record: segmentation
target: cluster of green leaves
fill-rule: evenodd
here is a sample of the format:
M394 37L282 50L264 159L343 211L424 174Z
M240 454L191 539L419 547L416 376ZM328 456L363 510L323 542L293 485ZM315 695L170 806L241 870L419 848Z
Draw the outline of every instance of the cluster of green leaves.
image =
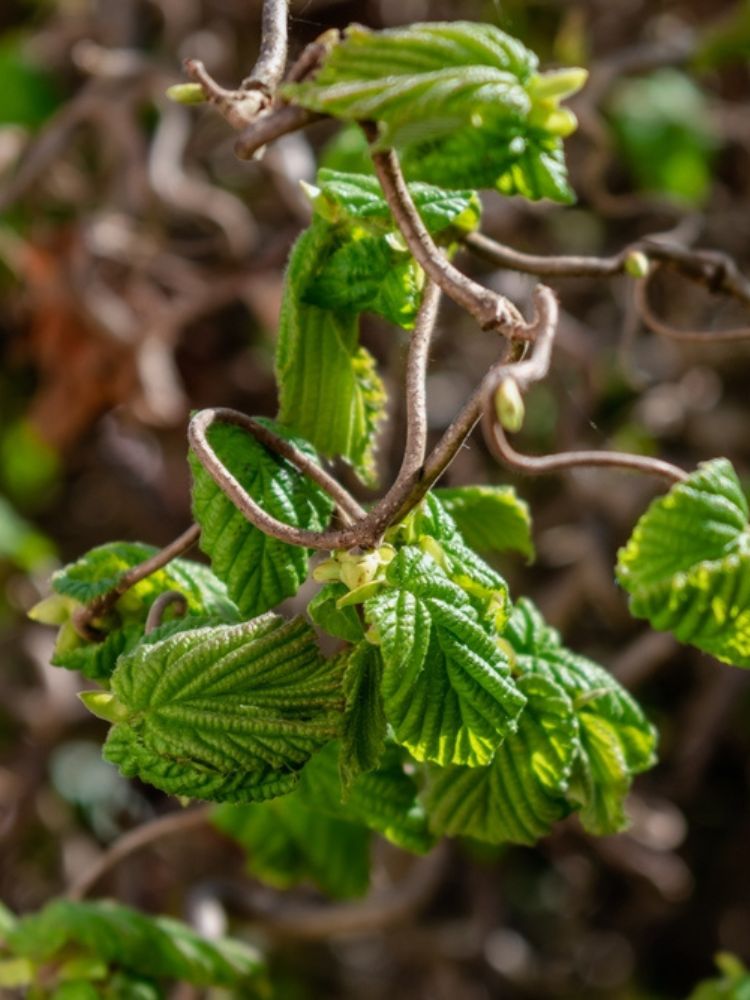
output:
M408 177L447 187L494 187L504 194L568 202L573 200L565 169L562 141L577 125L573 114L559 106L560 100L578 90L586 78L585 70L575 70L538 74L538 58L518 41L494 26L458 21L447 23L418 24L374 33L358 25L349 26L342 41L333 47L313 79L284 87L284 97L300 106L348 121L377 123L379 130L376 149L395 148L400 152Z
M723 661L741 667L750 667L750 527L748 523L748 504L734 469L725 458L702 463L685 481L677 484L664 496L653 502L636 526L627 545L619 553L617 577L630 596L630 610L635 616L645 618L658 630L670 631L682 642L689 643Z
M221 987L237 997L261 999L269 995L264 965L256 950L238 941L226 939L208 941L178 921L162 917L153 918L111 901L75 902L59 899L49 904L40 912L18 919L0 904L0 987L23 988L29 1000L163 1000L168 983L177 981L201 987Z

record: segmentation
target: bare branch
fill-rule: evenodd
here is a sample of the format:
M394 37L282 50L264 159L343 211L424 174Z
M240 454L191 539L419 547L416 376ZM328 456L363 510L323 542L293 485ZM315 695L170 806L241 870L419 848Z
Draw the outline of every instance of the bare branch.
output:
M271 105L275 91L283 75L287 56L287 0L264 0L261 44L259 56L254 67L238 89L232 90L221 87L208 72L201 61L192 59L185 60L184 67L186 74L202 87L206 99L214 105L233 128L240 130L264 113Z
M241 89L246 91L261 88L272 94L283 77L287 58L287 34L288 4L287 0L264 0L262 19L262 34L259 56L250 74L242 81Z
M654 269L647 277L637 282L634 291L634 299L638 313L643 322L654 332L669 339L686 342L726 343L750 339L750 326L718 330L682 330L671 326L655 314L649 300L648 290L650 282L657 269Z
M99 880L109 871L132 853L156 841L203 825L208 821L213 805L205 805L197 808L171 813L141 825L118 838L90 868L85 872L83 876L72 884L66 894L66 899L79 900L85 897Z
M421 909L432 897L444 872L448 856L447 844L438 844L427 856L417 860L406 875L398 884L377 890L360 902L329 905L291 905L287 899L282 904L268 902L268 895L237 890L233 885L227 893L227 902L237 907L251 919L257 920L265 931L282 936L312 941L334 937L370 934L385 927L402 922Z
M170 607L174 606L178 616L184 616L187 612L188 607L186 597L177 590L170 590L159 595L149 609L144 628L144 634L148 635L162 624L163 613Z
M691 280L704 285L713 293L722 292L750 306L750 280L739 271L735 262L725 254L713 251L688 249L654 237L647 237L633 242L614 255L607 257L583 256L550 256L527 254L501 244L482 233L470 233L463 237L464 244L479 257L499 266L542 277L612 277L626 273L626 265L629 255L638 251L645 253L650 260L669 266Z
M270 142L275 140L286 134L297 131L306 126L325 117L294 105L282 105L282 106L258 118L245 127L233 147L237 158L244 160L252 159Z
M399 229L411 253L424 270L447 295L474 317L482 328L496 330L511 339L530 340L530 328L525 324L522 316L510 301L467 277L447 260L436 245L416 209L403 176L395 150L372 152L372 158L382 190ZM373 138L373 128L365 128L369 139Z

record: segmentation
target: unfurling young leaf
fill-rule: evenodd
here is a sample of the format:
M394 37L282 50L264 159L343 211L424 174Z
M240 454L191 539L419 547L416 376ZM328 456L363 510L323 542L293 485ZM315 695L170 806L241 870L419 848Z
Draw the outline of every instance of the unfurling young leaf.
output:
M157 548L134 542L113 542L93 549L78 560L55 573L51 581L55 593L31 610L30 617L43 623L60 625L60 629L52 661L56 665L79 671L91 679L106 683L115 666L118 656L135 646L142 636L148 610L159 595L171 590L178 591L186 600L186 616L236 622L239 617L237 608L229 598L223 583L206 567L190 560L174 559L165 567L151 574L125 592L103 619L94 619L92 625L105 634L104 642L90 642L78 635L70 620L75 611L116 587L126 572L156 554Z
M107 710L109 718L116 718L104 748L104 756L129 777L136 776L171 794L222 801L258 801L288 792L298 780L299 771L313 752L338 734L342 706L340 664L321 659L312 629L301 618L287 622L272 613L239 625L196 628L160 639L156 633L120 659L111 680L113 700Z
M750 667L750 533L747 503L732 465L723 458L701 464L686 480L673 486L668 494L652 502L618 556L617 578L630 595L631 614L647 619L655 629L672 632L677 638L735 666Z
M190 458L193 475L193 513L201 528L200 546L209 557L215 573L226 585L231 596L244 615L252 617L271 609L298 590L308 575L308 554L306 550L274 539L250 524L191 454ZM285 459L269 450L239 427L215 423L208 431L208 440L218 457L239 482L268 513L287 524L304 529L319 530L325 527L332 510L332 502L326 493ZM287 437L295 447L309 457L315 458L315 453L305 441L291 436L267 422L277 432Z
M575 117L558 102L581 87L587 74L581 69L538 75L535 54L494 26L460 21L445 23L428 23L374 32L357 25L349 26L342 42L332 48L314 79L284 87L283 93L292 103L348 121L376 121L380 129L376 148L394 147L400 152L408 177L448 187L495 187L503 193L571 202L573 196L566 179L561 139L575 128Z
M226 939L207 941L181 922L163 917L150 917L112 901L74 902L58 898L39 912L20 918L0 943L0 970L4 964L3 951L25 961L33 977L19 984L33 986L38 982L53 990L55 984L53 974L61 984L54 996L62 996L59 989L75 976L91 989L93 997L159 998L164 995L159 984L166 980L206 987L213 986L236 990L249 999L265 995L265 971L263 961L255 950L242 942ZM112 989L103 994L93 987L92 983ZM80 990L69 994L71 998L89 996ZM140 983L154 991L141 992ZM120 984L130 991L116 992Z
M441 765L458 764L477 766L489 763L505 736L515 728L515 721L526 700L510 678L509 666L502 652L482 623L465 591L447 576L433 558L414 546L404 546L386 570L386 581L380 593L365 602L366 619L377 630L384 663L382 689L386 715L398 740L419 760L432 760Z

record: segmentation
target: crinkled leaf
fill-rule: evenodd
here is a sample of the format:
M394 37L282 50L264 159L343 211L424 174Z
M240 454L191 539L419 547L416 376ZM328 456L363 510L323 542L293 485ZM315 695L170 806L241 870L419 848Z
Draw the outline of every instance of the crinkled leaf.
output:
M344 799L339 773L340 747L338 743L331 743L314 755L302 773L299 788L300 798L312 808L339 817L360 822L398 846L415 853L425 853L434 845L434 838L428 830L426 815L417 798L417 787L413 778L405 770L401 751L394 745L387 747L376 769L359 775L350 785Z
M363 636L364 632L362 622L355 607L351 606L337 607L337 601L348 594L348 588L341 582L331 582L324 585L308 604L308 612L313 622L332 636L339 638L351 643L358 643Z
M449 578L463 589L473 607L493 632L503 627L510 612L510 605L507 585L504 579L467 545L455 521L437 494L430 493L413 516L413 520L406 528L420 546L436 560Z
M524 501L518 498L514 489L508 486L491 486L481 485L439 489L434 492L440 502L454 520L467 545L481 552L503 552L509 550L517 551L531 559L535 553L531 533L531 521L528 506Z
M579 88L585 74L572 70L558 88L536 73L537 58L519 42L493 26L455 20L449 23L418 24L374 33L356 24L348 28L343 42L333 47L314 79L285 87L287 99L310 109L346 120L379 122L378 148L395 147L401 152L408 176L448 187L479 186L496 187L504 193L571 201L573 196L567 184L560 137L575 127L572 116L559 111L559 99Z
M398 739L418 760L432 760L444 766L450 764L487 765L508 732L512 731L525 700L510 677L508 663L479 618L463 589L452 582L431 557L412 546L403 547L386 571L386 583L381 592L365 603L366 618L375 628L381 644L384 666L382 689L386 714Z
M106 635L103 642L89 642L77 634L70 621L75 610L114 589L129 570L150 558L158 551L155 547L135 542L114 542L92 549L78 560L55 573L50 581L56 595L36 606L29 614L37 620L61 625L52 661L54 665L78 670L89 678L106 683L115 666L118 656L135 646L141 638L149 608L160 594L172 590L182 593L187 605L186 617L211 617L234 623L240 617L237 608L229 598L223 583L205 566L190 560L176 559L127 590L104 617L95 619L92 624ZM168 609L165 614L166 619L175 612Z
M618 553L617 577L630 596L630 611L636 616L648 619L654 628L671 632L679 639L736 666L750 667L750 535L747 503L732 465L724 458L701 464L685 481L674 485L666 495L654 501L638 522L627 545Z
M340 665L321 658L311 627L300 618L289 622L271 614L240 625L208 627L184 631L152 643L143 643L121 658L111 680L113 699L109 717L116 720L105 745L104 755L127 776L137 776L171 794L222 801L252 801L289 792L301 768L313 752L338 733L341 707Z
M362 895L369 885L369 856L370 832L364 825L324 813L307 805L298 791L268 803L241 805L223 805L214 810L213 820L216 825L240 844L247 853L247 867L251 873L279 889L285 889L309 879L331 896L344 898Z
M237 941L203 939L182 923L163 917L153 918L111 901L77 902L57 899L38 913L21 918L6 939L8 947L17 955L38 963L52 962L74 950L85 955L95 956L130 973L190 983L201 986L218 986L248 990L243 996L255 996L254 987L263 976L263 963L255 950Z
M339 769L343 787L347 792L357 775L376 769L384 751L387 726L381 690L383 666L380 650L366 641L362 641L345 655L343 686L346 703L342 721L340 748Z
M213 570L225 583L230 594L244 615L252 617L273 608L286 598L295 594L307 576L309 554L306 550L271 537L250 524L191 453L190 459L193 476L193 513L201 528L200 544L211 560ZM263 509L276 518L292 526L312 530L322 530L330 517L332 502L326 493L285 459L272 452L239 427L216 423L208 430L208 440L220 460ZM298 438L289 437L294 446L313 459L315 454L306 442Z
M343 456L365 482L372 483L375 478L375 439L385 402L385 392L371 355L358 344L358 322L356 314L330 311L308 303L304 298L322 264L339 243L334 227L318 219L299 238L293 249L286 274L284 296L280 318L276 358L276 370L280 401L279 421L309 440L322 455L328 458Z
M514 652L516 669L524 674L539 675L558 685L571 700L575 708L579 730L580 753L575 763L568 793L570 802L581 809L581 821L590 832L601 834L615 832L626 825L623 804L634 775L651 767L655 761L656 733L635 701L605 669L562 646L558 632L546 625L535 606L528 599L521 599L516 606L504 636Z
M553 824L571 811L565 795L574 763L578 755L578 725L571 700L559 686L543 676L526 675L517 684L527 700L516 731L508 736L498 750L492 763L486 767L468 767L430 768L425 803L431 829L437 833L452 836L467 836L491 843L509 842L531 845L549 832Z

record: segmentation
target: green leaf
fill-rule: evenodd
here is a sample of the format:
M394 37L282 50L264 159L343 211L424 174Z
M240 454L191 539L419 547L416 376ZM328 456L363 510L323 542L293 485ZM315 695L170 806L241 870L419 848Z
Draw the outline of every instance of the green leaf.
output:
M308 612L313 622L332 636L339 638L351 643L357 643L362 639L364 632L362 623L355 607L338 607L337 602L348 594L348 588L341 582L332 582L324 585L308 604Z
M536 57L516 40L492 26L460 21L447 23L418 24L374 33L358 25L348 27L344 41L333 47L314 79L282 88L286 98L309 109L351 121L378 121L379 135L376 148L396 147L401 154L408 176L448 187L486 186L531 198L548 197L562 201L573 200L565 175L560 137L575 127L573 115L558 108L559 100L581 87L586 73L577 70L538 76Z
M613 129L622 157L642 190L658 192L695 207L704 203L710 192L712 180L712 167L718 142L710 107L705 96L688 75L675 68L662 68L648 76L620 81L612 96L610 114Z
M272 613L241 625L208 627L184 631L155 642L145 642L120 658L111 683L118 718L128 717L112 727L103 754L128 777L137 776L171 794L221 801L254 801L286 793L294 785L299 770L313 752L337 734L341 707L341 665L321 659L311 627L300 619L287 622Z
M435 494L445 509L454 520L464 540L468 546L481 552L503 552L509 550L517 551L531 559L535 555L531 532L531 521L528 506L524 501L518 498L513 488L506 486L466 486L455 488L437 489Z
M304 803L298 791L263 804L219 806L213 813L213 822L242 846L247 853L247 867L250 872L278 889L287 889L298 883L310 879L328 895L341 898L361 896L369 885L369 859L370 831L361 824L326 814Z
M365 174L348 173L320 168L317 177L318 193L313 202L316 212L331 222L364 223L371 234L386 234L395 232L396 225L376 177ZM454 238L478 228L481 215L481 203L474 189L460 190L445 190L436 186L417 182L409 185L410 194L425 226L433 236L439 237L442 233Z
M366 641L362 641L346 654L343 687L346 703L342 723L340 747L339 769L343 787L347 792L357 775L376 769L384 751L387 725L381 691L383 664L379 650Z
M251 997L263 974L263 964L256 951L243 943L226 940L206 941L182 923L166 918L153 918L111 901L75 902L59 899L49 904L40 912L20 919L15 929L8 935L7 942L14 954L38 964L57 961L63 955L68 956L72 949L116 965L128 973L192 983L196 985L248 989L246 996Z
M626 825L623 804L634 775L651 767L655 761L656 733L635 701L605 669L562 646L558 632L547 625L533 604L525 598L518 602L503 637L513 650L516 670L525 675L538 675L558 685L574 705L578 722L580 748L566 796L572 804L581 808L581 822L591 832L599 834L616 832Z
M426 853L434 845L434 838L428 830L426 815L417 798L417 787L413 778L405 769L402 750L392 745L387 747L376 769L359 775L351 784L344 800L339 772L341 749L337 743L331 743L314 755L303 771L299 785L299 797L312 808L337 817L360 822L398 846L415 853Z
M505 739L489 767L468 767L430 768L425 803L431 829L438 834L453 836L467 836L494 844L506 842L531 845L549 832L553 824L571 811L565 795L573 766L578 754L578 725L571 700L558 685L541 676L528 675L519 679L518 686L527 699L517 730Z
M113 542L92 549L77 561L59 570L52 576L51 584L56 596L45 600L31 610L30 617L37 621L61 625L52 659L54 665L76 670L90 678L106 684L120 655L132 648L140 641L149 609L159 595L172 589L184 595L187 606L186 617L195 619L209 617L225 621L236 621L239 617L237 608L228 597L224 586L207 567L189 560L176 559L127 590L103 618L94 619L92 624L106 635L102 642L90 642L78 635L70 621L77 609L114 589L129 570L150 558L159 551L155 547L135 542ZM166 620L174 612L167 609Z
M479 766L489 763L505 736L515 728L515 721L526 700L510 678L507 660L481 623L464 590L452 582L432 558L413 546L406 546L387 567L385 589L365 603L365 615L379 636L384 663L382 688L386 713L398 740L419 760L431 760L445 766L452 763Z
M750 973L736 956L728 953L718 953L714 959L721 975L716 978L704 981L695 987L688 1000L750 1000Z
M294 595L307 577L309 555L307 550L273 539L248 522L191 453L190 460L193 477L192 503L194 516L201 526L200 546L211 560L213 570L225 583L231 596L245 616L253 617L274 607L287 597ZM215 423L208 431L208 440L220 460L258 504L271 515L292 526L312 530L321 530L328 522L332 509L332 502L326 493L285 459L272 452L239 427ZM282 431L294 446L309 457L316 458L308 443ZM279 428L266 421L262 421L277 432Z
M301 236L293 248L286 274L284 296L280 318L276 358L276 370L280 402L279 421L308 439L323 456L330 458L340 455L350 463L365 482L373 484L375 477L375 438L385 402L385 392L371 355L358 344L358 323L356 314L330 311L305 302L303 296L314 280L319 268L337 243L330 225L318 219Z
M630 613L648 619L654 628L671 632L682 642L689 643L723 661L742 667L750 667L750 534L747 503L734 470L726 459L718 459L703 464L684 481L672 487L669 493L653 502L638 522L627 545L618 553L617 578L630 595Z

